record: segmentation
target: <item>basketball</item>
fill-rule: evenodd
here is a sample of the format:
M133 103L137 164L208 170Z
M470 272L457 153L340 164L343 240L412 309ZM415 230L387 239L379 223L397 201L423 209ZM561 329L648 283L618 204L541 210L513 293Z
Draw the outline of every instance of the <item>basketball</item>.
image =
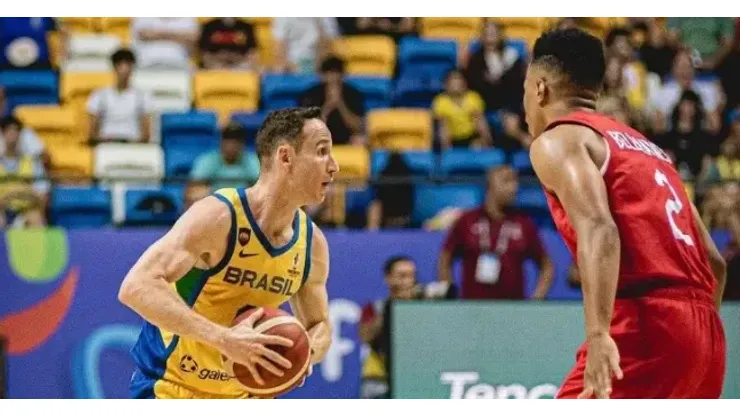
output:
M294 345L290 348L272 345L266 346L280 354L292 363L291 369L286 369L276 364L285 374L280 378L257 364L256 368L263 380L265 385L259 385L247 368L241 364L230 362L226 363L228 369L232 369L235 379L244 386L245 391L256 397L272 398L287 393L300 383L308 369L310 361L310 346L307 332L300 322L292 315L280 309L263 308L264 312L262 317L255 324L255 330L264 334L284 337L293 341ZM253 308L237 316L231 324L236 325L249 317L253 313L259 308Z

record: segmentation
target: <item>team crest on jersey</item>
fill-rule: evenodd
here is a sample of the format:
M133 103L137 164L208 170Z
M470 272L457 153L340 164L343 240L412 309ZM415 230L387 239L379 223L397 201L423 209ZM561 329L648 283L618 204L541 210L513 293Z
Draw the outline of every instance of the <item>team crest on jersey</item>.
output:
M292 277L296 277L300 275L298 268L300 261L300 254L299 252L294 256L292 265L290 269L288 270L288 274Z
M239 243L242 247L247 245L249 242L251 238L251 230L248 228L240 228L238 232L238 239Z

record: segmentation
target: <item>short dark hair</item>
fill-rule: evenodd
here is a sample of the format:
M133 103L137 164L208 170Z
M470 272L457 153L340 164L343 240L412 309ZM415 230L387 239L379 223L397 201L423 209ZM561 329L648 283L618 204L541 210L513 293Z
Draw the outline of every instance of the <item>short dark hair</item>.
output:
M301 132L306 121L312 119L320 118L322 110L318 107L302 107L300 108L289 108L277 110L270 112L262 124L256 136L256 149L260 160L267 159L274 153L281 141L286 141L299 150L302 143Z
M321 73L330 72L334 72L345 73L345 64L343 60L336 56L330 55L322 61L320 69Z
M23 130L23 124L19 119L12 115L8 115L0 119L0 130L4 130L8 127L12 126L16 126L19 130Z
M560 72L568 77L570 82L580 87L598 91L603 83L606 67L603 45L599 39L580 29L572 28L568 29L549 31L540 36L534 44L532 59L532 64L543 65L552 70Z
M624 27L617 27L608 32L606 37L604 43L607 47L611 47L617 39L621 37L626 37L629 41L630 35L631 37L631 32L628 28Z
M222 139L245 140L246 136L246 131L240 124L231 123L222 130L221 135Z
M111 56L111 61L114 66L122 62L127 62L135 65L136 59L134 53L130 49L122 48L115 51Z
M413 262L413 259L408 256L404 255L395 255L386 260L383 269L386 275L390 274L396 264L404 261Z

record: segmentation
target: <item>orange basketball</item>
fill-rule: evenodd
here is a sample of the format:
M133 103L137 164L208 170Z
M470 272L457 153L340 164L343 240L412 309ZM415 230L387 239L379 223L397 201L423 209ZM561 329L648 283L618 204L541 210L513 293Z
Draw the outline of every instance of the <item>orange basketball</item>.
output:
M284 371L283 377L276 376L259 365L255 366L265 385L259 385L245 366L231 362L224 363L233 369L234 378L244 386L245 391L256 397L272 398L287 393L301 382L308 369L310 361L310 346L307 332L300 322L292 315L280 309L263 308L264 312L262 317L256 322L254 327L256 331L269 335L274 335L283 337L293 341L293 346L289 348L273 345L266 346L279 353L293 364L289 370L275 364L279 368ZM247 318L259 308L254 308L240 314L233 320L233 326Z

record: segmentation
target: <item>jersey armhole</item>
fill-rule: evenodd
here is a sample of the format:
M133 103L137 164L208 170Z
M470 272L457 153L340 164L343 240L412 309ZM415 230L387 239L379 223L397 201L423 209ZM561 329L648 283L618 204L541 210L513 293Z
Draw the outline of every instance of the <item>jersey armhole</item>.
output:
M219 273L229 262L232 256L235 247L236 233L236 214L233 205L222 195L218 193L213 193L212 195L225 204L229 208L231 219L230 229L228 235L227 247L224 253L224 255L216 266L210 269L204 270L204 277L208 277Z
M310 275L312 251L313 227L313 222L309 216L304 214L304 216L306 219L306 249L304 271L301 286L305 285Z
M605 159L602 165L599 170L602 176L604 176L608 168L611 156L611 150L609 144L607 140L603 135L599 134L604 142L604 143L606 147L606 152Z

